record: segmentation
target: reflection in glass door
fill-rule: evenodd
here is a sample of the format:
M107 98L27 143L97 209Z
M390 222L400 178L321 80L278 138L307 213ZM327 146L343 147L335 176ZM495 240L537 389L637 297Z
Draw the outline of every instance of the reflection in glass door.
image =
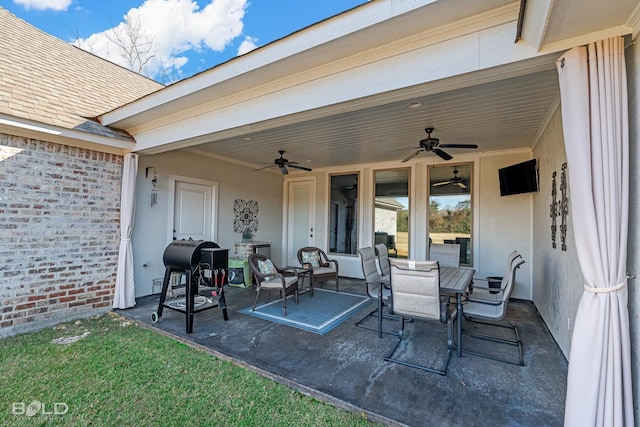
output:
M395 170L384 170L375 172L375 185L374 244L384 243L389 251L389 256L407 258L409 253L409 169L397 169Z
M472 205L471 188L472 164L467 164L450 166L434 166L430 168L429 179L430 194L429 199L429 243L449 243L460 244L460 265L472 265L472 232L471 228L472 222Z
M329 229L329 249L331 253L356 255L358 247L358 173L350 174L330 175L330 208L329 216L330 220Z

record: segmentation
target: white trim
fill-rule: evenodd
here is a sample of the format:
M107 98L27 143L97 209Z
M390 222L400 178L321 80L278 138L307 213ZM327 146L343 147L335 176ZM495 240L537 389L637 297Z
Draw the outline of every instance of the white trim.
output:
M626 23L627 26L632 29L632 39L635 40L640 30L640 3L638 3L634 10L629 16L629 18Z
M560 95L559 93L554 99L545 116L537 132L530 150L533 152L540 141L551 121L553 117L556 112L560 107Z
M70 146L121 155L134 150L135 146L135 142L131 140L112 138L86 132L74 130L52 125L2 114L0 114L0 132L12 135Z

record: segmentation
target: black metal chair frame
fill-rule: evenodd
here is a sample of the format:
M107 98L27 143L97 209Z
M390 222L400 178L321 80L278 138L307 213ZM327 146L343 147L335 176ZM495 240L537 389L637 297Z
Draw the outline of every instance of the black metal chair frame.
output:
M370 250L375 254L374 248L367 248L362 248L358 250L362 265L367 293L371 298L377 298L378 303L376 308L355 323L356 326L371 330L378 330L378 337L381 338L383 334L397 336L398 332L383 329L383 319L398 321L400 318L392 313L384 314L384 306L390 308L392 304L385 304L383 300L383 288L390 289L390 282L388 277L384 278L377 274L377 270L368 275L364 264L365 260L363 252ZM364 323L373 316L377 317L378 324L376 328ZM377 292L372 289L377 284Z
M463 312L465 321L482 325L512 330L514 334L515 338L511 339L475 332L468 331L463 328L463 334L469 336L485 340L509 345L518 347L519 356L517 362L483 353L462 348L463 353L524 367L524 356L522 342L516 325L511 322L507 325L496 323L503 319L504 315L500 318L485 320L477 320L481 316L468 315ZM510 282L505 288L498 290L502 297L491 300L475 299L471 297L467 297L467 302L472 302L496 307L505 304L504 313L506 313L506 306L514 285L516 270L525 262L519 254L511 259L511 265L507 274ZM480 319L486 319L484 316Z
M448 366L454 345L454 323L456 319L455 310L451 312L450 296L440 294L439 289L439 282L438 285L438 292L440 308L440 315L439 322L446 325L447 337L447 350L443 358L444 369L442 369L421 365L396 358L394 355L403 339L404 333L405 323L407 319L429 322L434 322L435 320L431 318L414 315L410 315L403 313L398 315L400 318L400 330L398 334L398 340L392 349L384 358L384 360L410 367L434 373L445 376L447 372ZM392 271L405 270L399 266L392 263ZM438 262L434 262L435 268L439 270ZM392 298L393 296L393 285L392 287ZM394 313L398 310L394 308ZM414 272L419 270L410 270ZM439 281L439 273L438 275L438 283Z

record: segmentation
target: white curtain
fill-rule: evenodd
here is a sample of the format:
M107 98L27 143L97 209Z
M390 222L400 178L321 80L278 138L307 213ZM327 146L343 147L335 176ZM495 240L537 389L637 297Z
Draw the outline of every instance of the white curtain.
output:
M124 157L121 191L120 220L120 240L118 264L115 292L114 297L113 308L123 309L135 306L135 299L133 259L131 240L134 216L136 178L138 166L138 154L128 153Z
M557 62L560 85L564 136L568 165L571 212L574 224L576 248L585 283L574 326L569 362L565 416L565 426L630 426L634 425L626 266L627 251L629 174L628 165L628 117L626 75L623 38L616 37L569 50Z

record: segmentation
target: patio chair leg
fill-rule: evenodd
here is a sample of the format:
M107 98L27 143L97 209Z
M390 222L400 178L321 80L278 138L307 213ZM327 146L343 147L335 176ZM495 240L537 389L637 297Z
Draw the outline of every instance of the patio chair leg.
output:
M395 358L394 359L394 354L402 341L403 336L405 319L401 316L401 328L398 334L399 338L390 353L384 357L384 360L410 367L434 373L444 376L446 375L452 350L448 343L453 340L452 335L453 329L447 325L448 347L443 360L444 367L443 369L439 369L416 364ZM448 323L452 325L452 322Z
M517 327L515 324L503 325L495 323L484 322L470 319L465 317L466 320L470 322L499 328L510 329L514 332L515 338L514 340L503 338L481 333L467 331L463 328L463 334L469 336L485 340L509 345L518 347L519 357L517 362L510 360L492 356L487 354L462 349L462 353L473 355L519 366L524 366L524 360L522 344Z
M379 309L377 306L375 309L356 322L356 326L371 330L380 331L379 323L380 319L378 315ZM363 324L366 320L375 315L378 324L375 327ZM383 319L394 320L399 320L400 318L399 316L388 314L384 314L384 311L382 317ZM382 329L382 333L385 334L396 336L399 334L394 331L390 331Z
M283 316L286 316L286 297L283 296L282 298L283 302Z
M259 292L260 291L256 290L256 294L253 305L252 310L253 311L255 311L255 309L259 296Z

